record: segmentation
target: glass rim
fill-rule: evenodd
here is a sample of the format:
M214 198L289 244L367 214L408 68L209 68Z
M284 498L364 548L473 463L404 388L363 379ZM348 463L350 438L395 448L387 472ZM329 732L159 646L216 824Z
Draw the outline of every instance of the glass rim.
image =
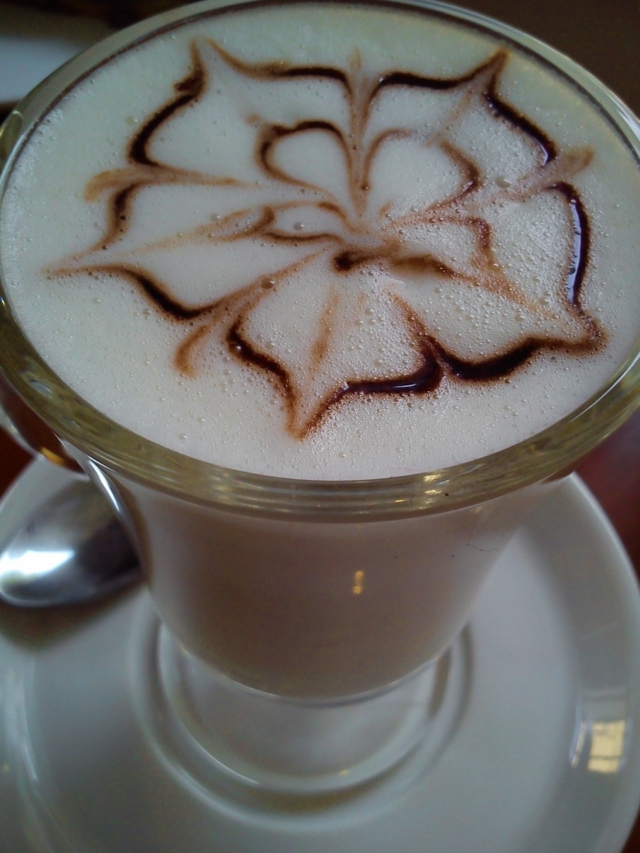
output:
M247 513L338 520L397 518L456 509L492 499L537 482L560 477L622 423L640 404L640 341L636 341L632 355L590 399L545 430L495 453L442 469L403 476L354 480L306 480L243 472L191 457L153 442L108 418L65 384L42 359L22 331L9 306L0 277L0 368L19 396L69 445L124 478L191 501ZM0 130L0 162L5 162L0 183L0 204L14 164L35 126L74 85L111 57L138 44L157 32L212 14L269 5L268 0L209 0L166 12L122 30L80 54L44 81L16 107ZM629 109L596 78L574 61L537 39L485 15L434 0L356 0L352 4L424 10L470 25L511 43L549 65L582 91L609 120L636 158L640 161L640 123ZM338 0L280 0L276 5L316 2L332 3Z

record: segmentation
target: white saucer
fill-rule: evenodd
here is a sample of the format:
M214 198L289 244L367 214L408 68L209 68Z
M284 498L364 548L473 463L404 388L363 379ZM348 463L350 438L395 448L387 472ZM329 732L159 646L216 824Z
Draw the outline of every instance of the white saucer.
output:
M5 853L253 853L572 853L620 853L640 800L640 731L636 723L640 697L640 598L630 565L601 510L578 479L567 480L513 540L485 588L473 619L451 652L466 682L462 700L436 753L428 744L384 780L347 795L302 801L240 798L232 786L205 784L156 737L163 719L149 720L144 712L144 635L154 616L147 593L140 589L101 606L36 613L0 608L0 852ZM0 543L35 505L66 483L69 475L38 461L25 472L0 507Z

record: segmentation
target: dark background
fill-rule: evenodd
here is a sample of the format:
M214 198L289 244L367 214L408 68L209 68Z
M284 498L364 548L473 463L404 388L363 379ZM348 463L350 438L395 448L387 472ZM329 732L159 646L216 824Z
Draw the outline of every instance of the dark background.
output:
M638 78L638 49L640 38L640 3L636 0L469 0L456 4L496 18L521 29L545 41L578 61L608 85L640 115L640 82ZM77 13L101 18L116 27L124 26L149 15L182 4L173 0L22 0L11 0L17 4L70 14Z
M636 113L640 116L640 79L639 72L640 38L640 3L634 0L534 0L469 0L458 5L489 15L524 30L565 53L588 69L618 94Z

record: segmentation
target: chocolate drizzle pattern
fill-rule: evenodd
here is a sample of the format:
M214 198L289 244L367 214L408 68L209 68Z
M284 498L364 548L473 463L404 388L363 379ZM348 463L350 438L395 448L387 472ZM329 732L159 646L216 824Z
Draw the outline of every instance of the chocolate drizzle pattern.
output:
M346 68L245 63L212 41L191 44L191 69L175 86L175 94L144 122L128 142L126 167L99 174L87 186L86 200L106 199L108 219L104 236L86 252L62 262L55 274L100 273L125 279L141 291L168 322L185 325L185 337L174 357L177 372L192 377L204 369L202 354L214 337L232 357L268 379L283 400L288 433L302 441L346 398L379 394L400 396L435 393L442 382L493 382L510 375L545 349L586 356L604 345L607 334L582 306L581 296L590 257L589 215L570 178L587 167L593 155L587 148L561 152L547 134L500 96L500 77L509 57L502 48L480 65L455 78L425 77L400 68L367 75L357 51ZM189 110L202 108L216 86L286 86L302 80L319 85L338 105L342 121L311 114L291 123L270 121L262 116L259 98L243 122L254 136L252 170L260 180L211 171L190 170L165 163L154 149L161 134ZM505 205L521 206L542 197L556 212L560 204L566 226L557 238L563 258L554 286L556 303L551 311L508 275L496 249L496 210ZM458 288L510 305L534 318L510 343L470 357L443 335L418 294L437 285ZM291 248L291 258L283 266L265 269L235 289L220 285L221 293L195 304L159 273L148 258L190 246L210 245L213 280L217 247L235 243L242 252L255 252L259 246ZM128 242L143 194L166 185L255 193L255 203L174 235L130 249ZM373 205L372 196L379 183L380 162L395 145L409 152L435 151L456 177L455 185L435 200L403 210L397 198ZM272 350L256 329L268 303L307 286L309 276L326 288L326 294L308 306L307 340L297 341L303 364L288 359L285 348ZM470 109L515 138L527 153L527 167L512 180L491 178L460 141L459 129ZM405 357L371 354L370 363L350 362L344 352L357 331L344 320L343 305L353 316L353 304L384 314L406 351ZM287 143L311 144L321 138L347 176L344 197L318 183L316 172L295 170L282 152ZM385 124L386 96L423 94L451 99L436 126ZM470 249L462 261L431 237L449 233L459 235ZM373 291L360 283L371 275L377 283ZM303 220L311 212L312 228ZM374 340L362 337L366 349Z

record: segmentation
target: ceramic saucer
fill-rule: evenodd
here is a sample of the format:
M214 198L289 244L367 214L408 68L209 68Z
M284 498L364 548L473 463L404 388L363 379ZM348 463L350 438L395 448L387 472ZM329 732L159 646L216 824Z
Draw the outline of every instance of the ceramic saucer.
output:
M620 853L640 801L640 735L636 720L640 697L640 598L629 562L599 507L577 477L565 481L514 538L487 583L470 624L450 652L450 667L437 743L430 737L409 759L377 782L338 795L304 799L280 798L246 790L199 772L197 755L183 755L164 737L166 710L154 700L149 651L159 627L148 594L141 588L100 606L35 613L6 608L0 610L0 845L1 853L121 853L247 853L273 851L280 853L581 853ZM0 507L0 543L23 521L31 508L67 483L69 475L37 461L24 473Z

